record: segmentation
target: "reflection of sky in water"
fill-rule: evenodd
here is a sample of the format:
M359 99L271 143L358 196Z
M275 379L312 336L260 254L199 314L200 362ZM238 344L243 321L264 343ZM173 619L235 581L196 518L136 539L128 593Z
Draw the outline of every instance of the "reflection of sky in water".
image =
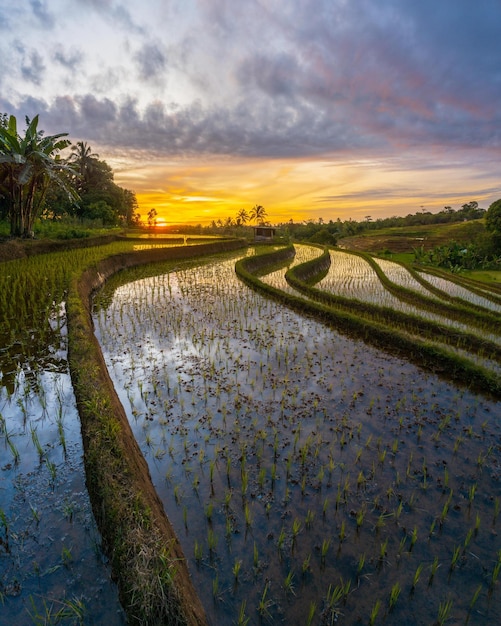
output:
M443 462L462 468L449 474L457 509L440 541L433 541L433 550L440 550L440 563L450 560L450 541L460 544L471 521L463 510L465 486L474 467L461 452L453 457L452 444L469 427L480 432L480 424L493 416L494 404L449 385L405 362L343 337L309 317L302 317L246 288L235 278L233 260L132 283L116 291L111 303L95 313L96 333L136 437L149 464L152 479L183 546L196 585L214 624L233 625L243 598L253 619L266 580L270 580L273 620L306 624L309 602L323 603L322 586L353 579L353 567L362 552L367 555L369 588L362 579L343 612L348 623L356 623L357 614L368 615L376 597L385 597L396 580L407 581L420 562L429 562L429 540L425 540L438 505L441 509ZM466 580L448 585L442 579L432 588L416 593L413 603L402 603L401 623L411 623L416 611L424 615L447 594L462 590ZM499 434L500 423L489 420L487 436L468 440L468 457L479 458ZM418 525L420 541L396 564L397 544ZM474 476L480 492L494 494L498 483L487 470ZM492 548L489 532L476 538L476 560L488 559ZM293 569L299 596L285 598L281 582ZM326 536L331 539L330 560L324 570L319 566L318 552ZM388 537L388 566L376 570L377 552L384 537ZM235 559L242 559L244 575L235 589L231 574ZM347 480L351 493L348 504L335 507L336 497ZM296 517L303 526L296 545L291 551L291 525ZM208 528L219 537L214 560L208 556ZM366 522L358 535L355 531L355 512L366 506ZM282 529L286 530L288 551L278 558L277 540ZM391 517L401 497L404 509L400 526ZM482 520L492 514L493 501L481 500ZM312 572L301 578L301 565L310 552ZM194 557L195 540L201 544L204 558L198 566ZM216 602L211 591L215 575L223 591ZM422 467L428 464L430 488L422 488ZM432 439L441 420L447 426L442 439ZM315 512L315 523L306 531L305 520L308 510ZM346 523L347 537L341 546L338 539L341 521ZM258 547L262 569L253 565L254 544ZM493 450L487 462L493 470L500 458ZM246 504L253 520L248 529L243 513ZM385 524L379 533L373 529L382 513ZM308 450L305 467L301 469L300 450ZM321 516L324 501L330 500L328 517ZM285 478L288 459L293 459L290 479ZM212 522L207 523L207 505L213 504ZM249 481L248 492L242 494L245 471ZM276 485L271 486L272 467L277 471ZM361 471L365 487L356 487ZM259 486L259 473L264 469L263 488ZM491 608L493 620L500 610ZM408 504L415 497L418 506Z
M43 603L54 606L54 612L62 607L61 602L75 598L82 600L88 619L101 619L111 626L125 624L116 589L111 582L109 569L99 552L100 538L96 528L85 484L80 426L69 374L44 370L41 362L34 370L24 367L15 373L13 391L0 387L0 437L1 455L0 479L1 507L9 527L9 552L1 549L0 591L3 595L0 622L7 624L32 623L26 609L34 613L30 597L41 615L45 612ZM60 358L66 357L61 347ZM5 538L0 529L0 538Z

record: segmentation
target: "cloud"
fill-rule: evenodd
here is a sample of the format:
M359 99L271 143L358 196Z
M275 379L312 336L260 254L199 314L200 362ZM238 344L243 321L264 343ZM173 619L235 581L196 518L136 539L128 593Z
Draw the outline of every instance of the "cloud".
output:
M144 149L171 155L218 154L272 157L373 153L379 150L383 155L411 150L470 150L482 146L494 155L501 147L501 91L500 40L496 33L501 17L501 4L493 0L472 5L470 0L438 3L434 0L406 3L396 0L319 0L261 1L199 0L198 4L150 2L141 7L125 0L70 0L83 26L77 30L70 13L61 16L53 9L60 38L69 24L76 30L72 48L56 37L46 57L41 45L35 45L35 31L27 30L26 42L13 53L7 42L0 45L13 68L12 75L1 77L6 110L19 109L38 99L56 126L60 103L66 103L61 118L70 122L68 130L116 147ZM82 29L95 25L103 45L85 47ZM32 15L47 15L47 1L30 0ZM12 0L12 22L22 22L22 9ZM54 0L54 6L63 6L67 0ZM15 81L20 72L24 82ZM31 92L33 83L41 89Z
M76 4L80 5L85 10L91 9L104 16L106 20L110 22L114 28L118 27L122 30L130 34L145 34L145 29L134 20L129 10L124 6L127 2L122 3L111 0L74 0Z
M42 82L45 74L46 67L42 57L37 50L32 50L28 52L21 49L19 51L22 53L23 59L21 66L21 72L23 79L39 86Z
M69 50L64 48L62 45L58 45L52 54L52 59L58 64L71 71L75 71L78 67L82 66L85 56L81 50L73 49Z
M134 57L137 63L140 80L149 80L162 78L167 66L167 58L162 45L157 43L145 43L135 55Z
M32 9L34 16L36 17L40 24L44 26L45 28L52 29L55 23L55 18L53 14L48 11L45 1L39 0L29 0L30 5Z

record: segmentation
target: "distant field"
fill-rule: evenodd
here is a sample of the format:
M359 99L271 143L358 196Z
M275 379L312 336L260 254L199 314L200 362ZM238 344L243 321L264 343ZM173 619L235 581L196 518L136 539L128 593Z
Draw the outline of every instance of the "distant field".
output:
M480 270L476 271L465 271L464 275L475 280L487 283L501 283L501 271L488 270Z
M465 241L484 230L484 220L476 220L474 221L457 223L406 227L398 227L371 231L355 236L341 239L339 245L344 248L374 253L389 252L393 254L406 253L412 253L414 249L422 246L426 251L454 240Z

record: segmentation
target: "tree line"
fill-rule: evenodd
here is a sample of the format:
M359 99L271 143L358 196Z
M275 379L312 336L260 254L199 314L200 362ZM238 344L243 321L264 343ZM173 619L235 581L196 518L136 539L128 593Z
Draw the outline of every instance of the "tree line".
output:
M257 204L249 211L244 208L239 209L234 217L229 216L223 220L222 219L212 220L209 228L213 229L244 226L249 223L254 222L260 226L264 226L270 224L267 220L267 210L261 205Z
M131 225L138 222L139 218L137 201L134 193L115 184L111 167L99 158L85 142L72 143L67 137L67 133L48 135L38 127L39 115L30 120L27 116L24 134L18 131L17 118L4 113L0 115L0 220L9 220L11 236L32 237L36 219L40 217L55 220L68 216L83 219L100 220L103 225ZM70 153L66 158L61 154L69 149Z

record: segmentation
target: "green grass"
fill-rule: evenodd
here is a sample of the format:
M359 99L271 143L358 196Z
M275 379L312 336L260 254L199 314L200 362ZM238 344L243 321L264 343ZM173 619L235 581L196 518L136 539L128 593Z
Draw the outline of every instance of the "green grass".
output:
M423 247L427 250L455 241L469 242L485 230L484 220L473 220L473 221L448 224L421 225L370 230L354 236L343 238L339 241L339 245L344 248L364 251L385 256L395 259L401 254L412 255L415 248ZM404 258L397 258L399 260L409 262Z
M462 272L462 276L463 275L474 280L485 283L501 284L501 271L497 271L477 270L466 270Z

